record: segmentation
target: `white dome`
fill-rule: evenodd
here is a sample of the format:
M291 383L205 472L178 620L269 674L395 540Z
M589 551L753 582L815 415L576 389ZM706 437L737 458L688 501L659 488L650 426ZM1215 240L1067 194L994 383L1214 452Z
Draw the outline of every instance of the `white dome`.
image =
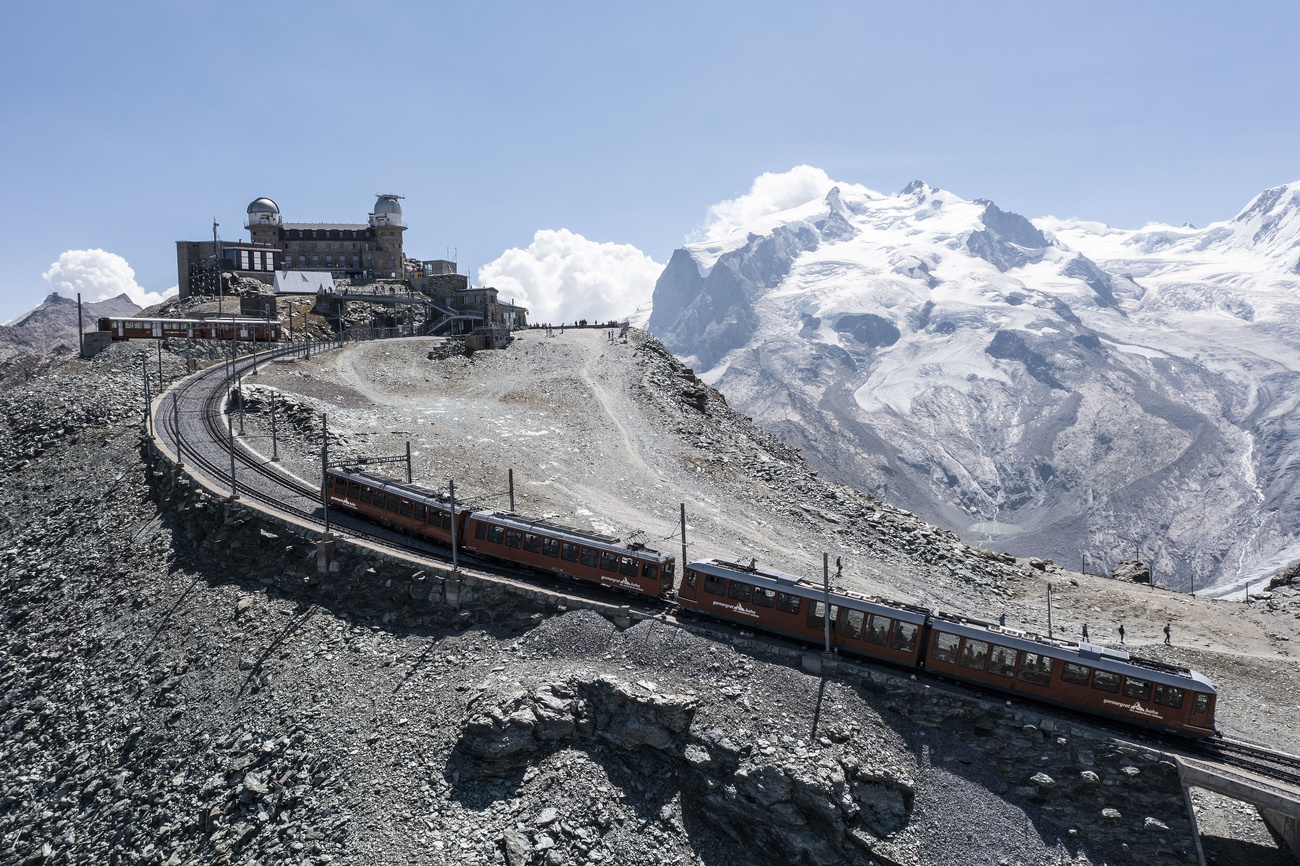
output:
M249 204L247 210L247 214L264 213L279 214L280 212L278 207L274 201L265 197L260 197Z
M391 214L402 215L402 210L400 204L396 196L388 195L382 195L378 197L373 213L378 214Z

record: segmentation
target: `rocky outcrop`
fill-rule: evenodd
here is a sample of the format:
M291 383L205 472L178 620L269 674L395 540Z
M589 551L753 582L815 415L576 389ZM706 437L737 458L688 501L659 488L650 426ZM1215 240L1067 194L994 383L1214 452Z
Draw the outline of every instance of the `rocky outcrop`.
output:
M1123 561L1116 565L1111 575L1114 579L1125 580L1141 583L1151 583L1150 567L1145 563L1137 560Z

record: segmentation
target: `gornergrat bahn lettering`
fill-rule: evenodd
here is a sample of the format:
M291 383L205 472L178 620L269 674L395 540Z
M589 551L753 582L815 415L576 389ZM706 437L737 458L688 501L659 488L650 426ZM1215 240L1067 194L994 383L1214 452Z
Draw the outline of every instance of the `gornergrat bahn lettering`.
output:
M688 563L675 587L676 558L640 545L514 514L457 505L454 515L445 493L367 473L363 469L335 467L326 472L324 493L330 504L450 546L454 533L457 546L490 559L678 604L681 610L820 645L828 615L832 645L842 653L916 668L999 691L1196 738L1214 735L1215 685L1197 672L1094 645L1060 640L839 589L830 592L829 612L822 587L795 576L717 559Z

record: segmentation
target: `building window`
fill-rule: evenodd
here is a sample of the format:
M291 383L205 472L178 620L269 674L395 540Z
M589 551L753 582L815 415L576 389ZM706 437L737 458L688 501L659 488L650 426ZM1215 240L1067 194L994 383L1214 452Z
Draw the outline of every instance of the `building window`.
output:
M307 265L307 257L304 255L298 255L299 268L305 268Z
M311 266L314 268L319 266L319 256L313 255L311 258Z

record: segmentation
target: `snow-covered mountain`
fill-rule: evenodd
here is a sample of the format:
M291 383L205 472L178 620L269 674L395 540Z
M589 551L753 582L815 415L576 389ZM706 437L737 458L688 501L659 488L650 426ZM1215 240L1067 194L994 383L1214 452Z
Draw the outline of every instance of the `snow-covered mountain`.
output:
M1202 229L1153 225L1130 231L1082 221L1045 218L1034 221L915 182L893 196L842 183L816 198L677 249L656 285L649 328L741 409L798 446L827 473L869 490L985 546L1058 560L1077 568L1086 554L1089 570L1107 570L1139 549L1161 584L1223 593L1300 559L1300 495L1291 466L1300 462L1300 182L1262 192L1237 217Z

